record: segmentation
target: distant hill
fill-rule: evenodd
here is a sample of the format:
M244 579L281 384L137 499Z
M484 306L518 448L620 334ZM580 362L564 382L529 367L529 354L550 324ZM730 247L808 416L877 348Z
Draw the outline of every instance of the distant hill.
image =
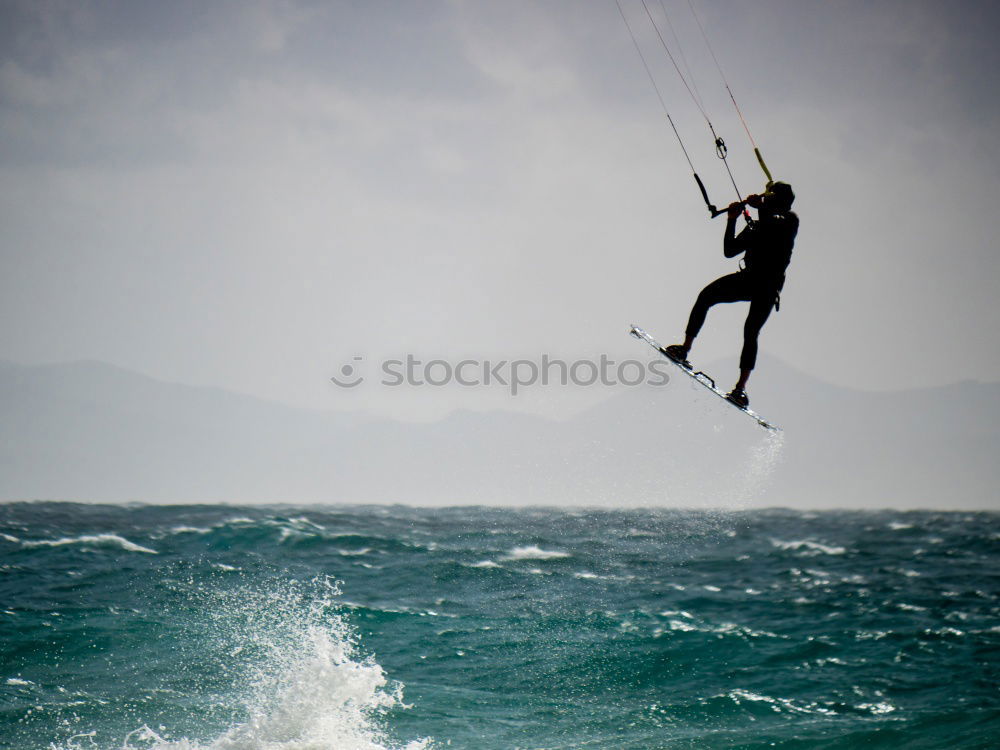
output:
M763 359L750 389L754 405L785 428L780 438L771 438L750 420L680 377L665 387L624 389L587 411L561 421L510 412L457 412L431 424L410 424L356 414L298 409L218 389L169 384L96 361L29 367L0 362L0 498L170 502L396 502L420 504L534 504L726 506L756 504L825 507L999 508L997 459L1000 446L1000 384L964 383L915 391L872 393L838 388L805 375L773 359ZM712 372L735 372L735 363L716 363Z

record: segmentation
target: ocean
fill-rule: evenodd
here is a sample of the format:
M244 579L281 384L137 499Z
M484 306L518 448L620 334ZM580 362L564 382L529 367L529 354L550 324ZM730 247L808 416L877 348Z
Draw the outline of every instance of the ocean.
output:
M772 748L992 748L1000 746L1000 514L960 512L849 512L453 508L386 506L103 505L41 502L0 504L0 748L15 750L303 750Z

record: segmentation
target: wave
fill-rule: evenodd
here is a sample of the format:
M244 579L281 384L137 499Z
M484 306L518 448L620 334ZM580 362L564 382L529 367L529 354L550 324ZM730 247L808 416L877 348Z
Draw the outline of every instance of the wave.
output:
M846 553L846 548L842 546L826 545L816 542L808 540L804 540L784 541L771 538L770 542L774 547L782 550L791 551L806 550L814 554L842 555Z
M70 545L85 545L101 547L109 547L116 546L126 551L150 554L159 554L156 550L138 545L119 535L110 533L83 535L76 537L68 537L52 540L28 540L21 542L25 548L46 547L56 547Z
M559 551L545 550L535 545L516 547L510 550L502 559L507 560L540 560L557 559L571 557L570 553Z
M364 547L356 550L342 549L338 549L338 554L346 557L361 556L369 554L373 550L369 547Z
M375 659L360 652L358 634L340 613L339 590L324 577L305 582L288 581L266 590L252 586L193 592L186 606L195 605L215 628L209 640L218 656L230 667L237 656L244 660L234 676L237 689L226 699L233 714L245 716L209 740L170 737L169 727L141 725L113 746L122 750L303 750L334 748L341 750L428 750L434 746L428 737L405 743L395 741L384 726L389 710L410 708L403 703L403 684L390 680ZM77 735L58 750L80 750L96 748L94 732ZM210 661L213 654L199 651L201 658Z
M660 627L654 628L653 637L659 637L665 634L667 630L678 632L693 632L711 634L721 637L732 636L745 640L760 639L767 639L788 640L788 636L761 629L757 629L731 622L712 623L694 617L689 613L683 611L677 612L669 611L661 614L668 615L680 615L683 619L668 616L666 629Z
M212 529L208 528L179 525L171 528L169 533L174 535L179 534L199 534L199 535L211 533Z

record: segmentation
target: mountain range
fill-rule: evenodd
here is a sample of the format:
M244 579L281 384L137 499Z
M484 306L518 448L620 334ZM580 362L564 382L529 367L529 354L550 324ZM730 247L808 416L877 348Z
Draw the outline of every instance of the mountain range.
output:
M81 501L359 503L734 507L778 505L802 508L882 508L999 509L1000 384L969 382L909 391L869 392L842 388L813 378L773 358L762 358L752 383L753 406L782 426L782 433L771 433L684 377L675 377L667 386L623 388L591 408L561 420L510 411L456 411L433 423L412 423L358 413L301 409L216 388L169 383L94 361L32 366L0 362L0 500L57 499ZM713 363L713 372L735 372L735 362Z

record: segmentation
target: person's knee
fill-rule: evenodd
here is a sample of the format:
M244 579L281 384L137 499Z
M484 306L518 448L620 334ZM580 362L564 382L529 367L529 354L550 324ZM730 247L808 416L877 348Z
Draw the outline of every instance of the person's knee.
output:
M710 308L717 301L710 288L704 288L699 294L696 300L695 305L697 308L706 309Z

